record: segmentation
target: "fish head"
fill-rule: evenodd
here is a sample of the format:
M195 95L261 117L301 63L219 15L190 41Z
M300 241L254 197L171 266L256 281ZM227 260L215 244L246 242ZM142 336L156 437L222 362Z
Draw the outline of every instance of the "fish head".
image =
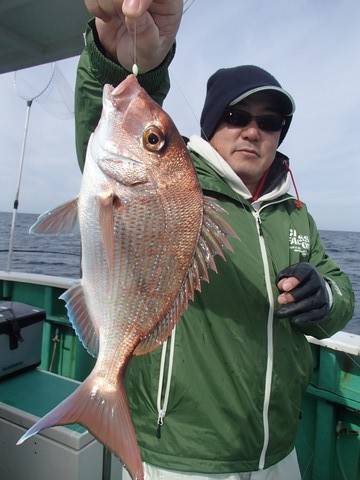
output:
M97 151L93 156L96 160L99 167L106 175L123 184L129 185L150 182L153 177L152 173L164 174L170 174L180 168L192 167L191 160L185 144L169 115L155 102L139 84L134 75L130 75L115 88L110 85L105 85L103 91L103 108L99 123L94 133L94 138ZM180 166L179 161L183 160L184 164Z

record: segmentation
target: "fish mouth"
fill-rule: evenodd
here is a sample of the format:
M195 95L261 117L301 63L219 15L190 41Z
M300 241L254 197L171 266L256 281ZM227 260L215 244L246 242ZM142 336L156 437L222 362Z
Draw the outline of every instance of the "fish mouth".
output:
M128 107L131 103L140 93L142 89L139 84L135 76L131 74L123 81L115 87L109 84L104 84L103 97L103 104L107 101L111 103L114 108L118 111L118 115L122 111L124 115Z
M133 117L138 108L134 106L134 101L141 95L142 89L134 75L130 75L116 87L109 84L104 85L103 92L103 105L102 114L98 125L95 131L95 142L93 150L94 158L99 158L98 163L100 167L105 163L111 163L128 164L130 163L141 164L142 162L134 151L129 140L129 146L119 134L123 129L124 125L129 126L129 122ZM135 133L132 138L137 140Z
M122 184L131 186L147 182L146 167L139 151L143 126L144 92L134 75L130 75L115 88L107 83L103 89L103 108L101 117L93 136L92 149L92 155L101 171L108 177Z

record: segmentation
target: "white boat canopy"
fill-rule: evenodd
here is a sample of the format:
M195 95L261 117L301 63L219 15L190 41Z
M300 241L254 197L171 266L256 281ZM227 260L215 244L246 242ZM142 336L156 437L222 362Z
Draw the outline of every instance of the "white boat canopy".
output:
M0 73L3 73L62 59L77 55L81 52L83 45L83 34L89 17L82 0L1 0L0 5Z

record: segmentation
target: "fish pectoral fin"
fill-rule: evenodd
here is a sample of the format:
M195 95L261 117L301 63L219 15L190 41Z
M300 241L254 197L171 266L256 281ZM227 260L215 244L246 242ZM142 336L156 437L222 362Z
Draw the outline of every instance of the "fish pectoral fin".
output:
M197 246L196 246L192 263L176 298L173 304L167 313L163 318L147 336L143 338L134 351L134 355L142 355L151 352L162 344L169 336L171 332L188 306L189 299L194 300L195 290L201 291L201 281L205 281L209 282L208 269L217 271L214 258L217 254L225 260L223 251L225 248L232 251L232 247L227 237L238 238L231 226L222 218L226 211L218 205L216 201L209 197L204 196L204 208L203 221Z
M35 223L30 229L29 233L42 234L62 234L75 233L79 230L78 223L78 210L77 206L78 202L78 196L76 198L58 207L39 216L39 217Z
M109 269L112 270L114 263L114 250L115 246L114 239L114 217L115 211L119 211L122 207L122 203L118 196L111 192L107 192L99 195L97 197L99 208L99 222L101 231L102 241Z
M144 480L144 475L139 448L137 444L134 427L132 422L124 388L121 382L116 385L106 383L102 378L97 377L94 370L83 384L73 393L30 428L18 441L17 446L41 431L52 426L79 423L89 430L96 438L118 456L125 465L134 480Z
M135 186L148 183L149 178L145 169L143 165L135 164L131 164L121 170L121 174L119 178L122 184L126 186Z
M92 320L87 307L83 288L81 284L75 284L60 296L59 298L65 301L69 319L74 329L82 344L90 355L97 358L99 346L99 336L98 329L94 321Z

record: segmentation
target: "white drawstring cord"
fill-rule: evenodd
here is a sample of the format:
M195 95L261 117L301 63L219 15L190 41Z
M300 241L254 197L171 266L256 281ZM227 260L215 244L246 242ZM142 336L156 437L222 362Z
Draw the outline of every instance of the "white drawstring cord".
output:
M167 340L163 343L160 367L159 379L157 399L158 421L157 419L158 427L158 432L160 432L160 428L163 424L167 409L169 397L173 363L175 342L176 326L172 330L171 338L168 369L166 387L164 397L163 405L161 407L161 398L162 394L165 364L167 345L168 341Z

